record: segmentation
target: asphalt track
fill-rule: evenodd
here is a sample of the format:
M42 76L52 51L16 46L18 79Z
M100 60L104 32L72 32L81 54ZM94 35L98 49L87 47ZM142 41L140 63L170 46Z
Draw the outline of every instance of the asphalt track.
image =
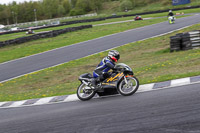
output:
M200 133L200 83L182 86L159 90L137 93L132 96L125 97L123 96L118 96L94 99L85 102L79 101L64 103L28 107L14 108L0 109L0 133L104 133L174 133Z
M93 54L110 49L116 47L123 45L128 43L137 41L156 36L163 34L188 26L199 23L200 21L200 15L195 15L193 16L177 19L175 24L171 25L169 25L167 21L165 22L160 23L135 29L130 30L123 32L111 35L80 43L60 48L46 52L27 57L3 63L0 64L0 82L3 82L10 79L29 73L43 69L70 61L76 59L84 57Z

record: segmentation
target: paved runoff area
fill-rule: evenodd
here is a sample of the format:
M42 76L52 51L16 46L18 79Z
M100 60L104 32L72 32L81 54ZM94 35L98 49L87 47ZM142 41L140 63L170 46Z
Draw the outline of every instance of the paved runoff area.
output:
M56 96L52 97L40 98L36 99L32 99L20 101L16 101L0 102L0 108L4 108L19 107L30 106L39 105L48 104L64 102L76 101L79 100L76 94L74 94L72 95ZM141 85L136 93L144 92L149 91L164 89L173 87L178 86L186 85L190 84L199 83L200 81L200 76L194 76L196 77L192 77L177 79L163 82L147 84ZM99 97L98 95L97 97Z

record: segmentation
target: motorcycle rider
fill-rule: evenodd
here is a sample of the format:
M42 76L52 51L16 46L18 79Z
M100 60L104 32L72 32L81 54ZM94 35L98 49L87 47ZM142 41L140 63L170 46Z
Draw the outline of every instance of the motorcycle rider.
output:
M172 11L173 10L169 10L168 17L171 16L173 17L174 15Z
M115 64L120 58L120 55L118 51L116 50L111 50L110 52L109 50L108 56L103 58L101 62L100 62L96 68L93 73L93 77L94 77L92 81L92 85L96 88L96 85L100 82L104 81L106 78L110 77L110 73L108 72L110 69L114 70Z
M137 15L136 15L134 19L135 20L142 20L142 17Z
M172 9L171 11L170 9L167 17L171 17L170 16L174 19L172 20L173 22L175 18L174 17L174 13L173 15Z

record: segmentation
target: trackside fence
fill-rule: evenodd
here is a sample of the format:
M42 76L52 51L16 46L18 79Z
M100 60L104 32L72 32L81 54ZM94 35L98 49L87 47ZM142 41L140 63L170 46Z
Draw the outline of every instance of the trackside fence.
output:
M197 31L193 31L185 33L180 33L170 37L170 51L173 52L173 51L186 50L196 48L200 48L200 30L195 30Z

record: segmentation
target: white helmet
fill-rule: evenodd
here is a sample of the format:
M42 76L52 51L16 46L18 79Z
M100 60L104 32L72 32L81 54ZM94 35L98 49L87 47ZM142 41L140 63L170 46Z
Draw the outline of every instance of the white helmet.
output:
M169 10L169 12L172 12L172 10Z
M120 55L118 51L116 50L111 50L110 52L109 50L108 56L109 58L115 62L116 62L120 59Z

